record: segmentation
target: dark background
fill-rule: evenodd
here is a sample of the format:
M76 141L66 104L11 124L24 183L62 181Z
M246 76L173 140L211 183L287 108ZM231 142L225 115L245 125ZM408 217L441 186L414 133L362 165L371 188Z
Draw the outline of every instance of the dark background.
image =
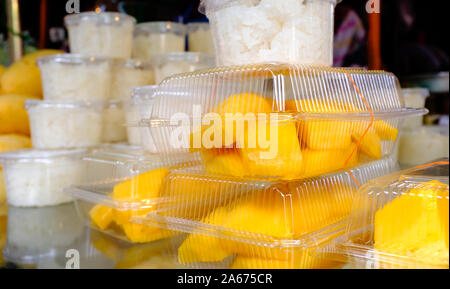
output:
M381 36L382 56L383 68L393 72L401 77L405 75L443 71L448 71L448 45L447 36L449 1L397 0L382 0L381 16L382 20ZM205 17L198 12L199 0L130 0L126 1L112 0L80 0L81 11L93 10L96 6L111 11L121 11L132 15L137 18L138 22L165 20L187 23L197 21L207 21ZM20 6L22 30L29 33L31 42L38 46L39 40L40 8L41 0L19 0ZM66 13L65 8L66 0L47 0L47 27L63 27L63 18ZM367 15L365 10L366 0L343 0L336 8L337 19L340 10L350 7L358 13L367 29ZM414 18L412 26L408 26L402 16L401 6L409 7ZM6 0L0 0L0 21L1 25L0 32L6 35L4 4ZM363 67L368 63L365 51L360 51L356 62ZM50 43L48 36L45 47L60 48L63 43Z

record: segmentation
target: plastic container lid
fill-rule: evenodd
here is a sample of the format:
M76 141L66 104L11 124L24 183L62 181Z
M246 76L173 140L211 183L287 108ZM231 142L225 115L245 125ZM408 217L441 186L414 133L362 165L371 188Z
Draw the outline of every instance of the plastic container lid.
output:
M97 110L103 109L112 105L117 105L117 102L113 101L100 101L102 100L94 101L72 100L39 100L29 99L31 100L26 100L25 104L25 108L28 110L34 108L51 108L74 109L81 109L79 108L88 109L99 109Z
M85 56L77 54L56 54L52 55L42 56L37 59L37 63L39 66L48 63L52 62L57 63L72 65L88 64L90 65L102 63L112 63L114 59L103 57Z
M185 241L178 249L178 259L181 264L223 262L231 256L236 256L230 268L318 268L332 266L325 255L315 255L315 251L319 249L331 250L328 246L336 238L344 233L346 221L351 209L351 204L358 186L356 182L363 183L373 178L395 171L397 166L392 159L385 159L368 165L362 166L348 172L342 172L317 178L290 181L286 182L231 178L210 175L188 169L169 174L160 191L165 200L146 215L135 216L132 221L152 227L156 227L173 232L181 232L190 234ZM275 260L282 261L279 265ZM202 265L208 268L208 264Z
M388 72L269 63L259 65L224 67L181 74L167 78L158 87L150 120L141 123L152 136L158 152L169 155L174 152L202 151L203 162L210 172L247 177L277 177L292 179L328 173L392 155L401 121L406 117L423 115L428 110L405 108L398 81L394 75ZM261 153L265 153L267 149L256 136L266 140L271 133L267 131L274 128L274 142L278 155L270 161L262 159ZM258 140L259 147L249 145L250 141L246 138L249 133ZM238 123L255 122L253 131ZM222 131L221 139L212 136ZM241 132L235 133L238 127L243 128ZM261 127L266 127L266 131L261 132ZM336 164L333 169L329 164ZM243 168L240 172L235 168Z
M207 15L211 12L212 12L231 6L238 4L244 3L255 4L259 3L262 0L201 0L199 8L199 12L203 14ZM329 2L335 5L343 0L312 0L315 1L320 1Z
M200 65L204 69L209 68L214 66L215 60L214 56L207 54L195 52L170 52L168 53L158 54L152 57L152 61L153 61L155 65L163 65L170 62L187 62Z
M132 90L132 94L131 99L132 97L132 103L137 103L153 100L155 97L154 93L155 93L158 88L158 85L151 85L147 86L136 87Z
M130 23L135 24L137 20L133 17L125 14L113 12L103 12L99 13L95 12L84 12L82 13L68 15L64 17L64 22L66 26L75 25L83 21L94 22L101 24L119 24Z
M153 66L152 62L148 60L134 59L128 59L124 60L120 59L115 59L113 63L113 66L119 67L123 67L130 68L146 70L147 69L151 69L154 67Z
M173 33L179 35L186 35L186 27L184 24L173 22L144 22L146 23L141 23L136 25L135 31L135 35L143 34L158 33Z
M449 202L449 165L448 158L373 180L361 187L355 198L345 238L347 240L341 247L345 253L357 267L376 268L417 268L448 268L449 264L448 238Z
M4 165L8 162L47 162L51 161L55 159L74 158L80 158L84 156L87 150L83 149L59 150L45 150L28 149L24 150L17 150L0 154L0 160Z

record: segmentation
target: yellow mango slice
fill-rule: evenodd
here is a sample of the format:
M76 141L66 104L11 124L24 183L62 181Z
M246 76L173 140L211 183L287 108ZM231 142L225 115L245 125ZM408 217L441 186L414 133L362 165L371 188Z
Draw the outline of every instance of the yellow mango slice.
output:
M3 95L0 95L0 134L20 134L28 136L30 135L29 120L27 112L25 109L24 104L25 100L37 97L26 95L16 95L7 94Z
M160 168L139 175L116 185L114 188L112 197L119 200L130 200L128 201L156 198L159 196L160 189L164 180L171 172L166 168Z
M380 138L384 140L389 140L393 142L397 140L399 130L394 127L388 123L384 121L375 121L373 126Z
M0 208L5 204L6 200L6 191L4 179L4 175L3 171L0 166Z
M223 250L220 245L220 241L217 237L200 235L198 234L190 234L178 249L178 261L180 264L199 263L199 262L210 263L220 262L226 258L230 255L227 251Z
M428 264L442 264L443 260L446 260L448 266L448 257L449 253L448 248L445 243L445 234L442 229L441 219L438 210L438 190L445 191L448 197L448 186L437 181L425 182L423 188L412 189L384 206L376 212L374 226L374 249L390 254L413 258ZM409 264L401 265L399 263L398 268L409 268ZM380 264L381 268L386 265Z
M233 176L242 177L248 175L248 171L238 150L234 149L211 149L209 150L203 150L201 153L205 168L208 173L222 175L229 175Z
M140 224L131 223L121 224L121 226L126 236L131 242L136 243L144 243L151 242L157 240L164 239L180 233L171 231L164 230L159 228Z
M353 145L350 145L349 149L329 150L318 150L304 149L302 152L303 156L302 167L302 176L308 177L309 176L315 176L332 172L346 168L355 166L358 161L358 157L357 153L353 153L352 157L346 166L347 159L350 157L353 151Z
M309 148L315 150L345 149L349 147L352 141L351 136L351 123L348 121L327 121L323 120L321 121L312 120L308 121L303 121L300 123L299 136L300 140Z
M249 173L253 176L276 176L284 179L288 179L296 177L301 173L302 159L302 154L297 134L296 125L294 121L274 121L276 122L265 125L265 136L259 128L255 131L254 129L249 130L244 144L241 150L242 156Z
M255 258L239 256L236 256L233 260L232 264L231 264L229 269L293 269L294 265L292 261L286 260L277 260L261 258Z
M359 149L360 151L368 156L373 159L380 159L382 156L382 151L381 140L377 133L371 130L369 130L364 136L356 134L353 135L353 140L356 144L357 143L361 140L360 144L359 145Z
M445 236L445 242L448 250L449 246L449 199L448 190L447 193L443 192L444 191L439 191L439 198L437 201L438 205L438 209L439 215L444 232Z
M89 212L89 214L94 225L101 229L101 230L105 230L111 223L113 221L112 216L112 208L101 205L95 205Z

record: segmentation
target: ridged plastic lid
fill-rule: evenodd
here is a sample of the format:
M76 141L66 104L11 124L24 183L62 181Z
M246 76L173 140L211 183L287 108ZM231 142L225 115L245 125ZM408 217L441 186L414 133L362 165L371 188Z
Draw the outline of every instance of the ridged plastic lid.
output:
M351 262L359 267L376 268L418 269L423 268L448 268L449 264L448 230L449 210L449 166L448 159L443 159L415 168L375 179L362 186L355 198L345 238L345 243L341 246L345 255L351 258Z
M195 52L171 52L167 53L159 54L152 56L152 60L155 65L163 65L172 62L186 62L199 65L201 68L206 69L214 66L215 60L214 56L207 54Z
M88 64L90 65L102 63L112 63L114 59L103 57L86 56L75 54L58 54L54 55L42 56L37 59L38 66L48 63L53 62L51 63L56 63L72 65L77 65Z
M10 161L15 162L40 162L51 161L55 159L66 158L81 158L86 154L87 150L83 149L59 150L44 150L28 149L23 150L17 150L4 153L0 154L0 161L5 163Z

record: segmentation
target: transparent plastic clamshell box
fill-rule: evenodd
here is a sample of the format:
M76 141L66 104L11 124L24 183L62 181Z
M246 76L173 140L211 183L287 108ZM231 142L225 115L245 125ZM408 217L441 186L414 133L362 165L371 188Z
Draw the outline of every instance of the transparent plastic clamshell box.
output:
M157 203L165 201L160 195L160 186L170 172L188 166L196 165L191 155L173 156L171 160L163 160L157 155L143 155L138 148L129 146L109 145L91 151L89 155L83 158L84 174L81 181L65 190L74 199L80 216L91 227L132 243L145 243L157 240L162 238L162 234L157 234L150 230L141 232L143 226L129 222L132 217L148 213Z
M284 179L295 179L320 175L353 167L389 156L393 153L401 122L407 117L425 114L427 110L405 108L398 80L393 74L381 71L368 71L351 69L316 67L275 63L255 65L218 68L173 76L163 81L157 89L152 112L148 120L141 120L141 126L147 127L155 143L157 153L169 156L173 153L190 152L199 153L208 173L241 177L272 177Z
M448 233L449 209L449 169L448 158L433 163L372 180L363 186L356 195L345 236L345 242L337 247L343 255L349 257L350 263L354 268L387 269L410 269L433 268L448 269L449 265Z
M199 268L328 268L342 264L328 259L326 251L333 240L344 233L345 225L358 184L395 171L398 165L391 159L384 159L351 170L316 178L287 181L255 179L244 179L206 174L199 168L187 168L169 174L161 186L161 195L165 201L159 203L146 214L134 216L132 221L169 236L178 233L185 233L189 234L183 243L177 247L178 260L181 264Z

